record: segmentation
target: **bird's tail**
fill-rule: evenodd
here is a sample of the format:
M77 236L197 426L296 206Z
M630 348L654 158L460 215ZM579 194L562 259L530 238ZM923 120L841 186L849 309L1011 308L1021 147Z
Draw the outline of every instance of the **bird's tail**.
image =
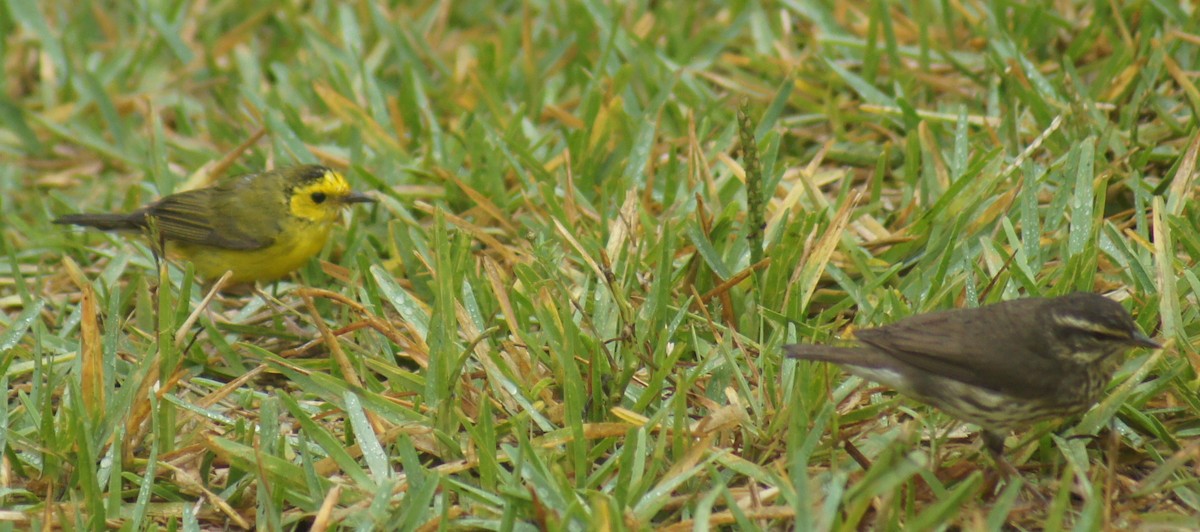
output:
M145 216L139 212L131 214L70 214L59 217L54 220L55 224L84 226L106 231L137 230L145 228Z
M816 345L793 344L784 346L788 357L814 361L835 363L849 373L911 394L916 393L913 383L912 370L902 362L891 358L886 352L869 346L851 347L839 347Z
M873 349L861 347L838 347L822 345L792 344L783 346L787 357L813 361L827 362L866 367L874 367L880 364L879 353Z

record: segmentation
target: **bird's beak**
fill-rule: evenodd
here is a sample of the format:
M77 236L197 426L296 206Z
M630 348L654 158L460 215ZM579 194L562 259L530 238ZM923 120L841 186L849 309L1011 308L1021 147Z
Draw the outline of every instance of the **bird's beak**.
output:
M364 193L358 192L352 192L341 198L341 202L345 204L362 203L376 203L378 200Z
M1143 347L1156 349L1162 347L1160 344L1139 331L1135 330L1130 339L1131 344Z

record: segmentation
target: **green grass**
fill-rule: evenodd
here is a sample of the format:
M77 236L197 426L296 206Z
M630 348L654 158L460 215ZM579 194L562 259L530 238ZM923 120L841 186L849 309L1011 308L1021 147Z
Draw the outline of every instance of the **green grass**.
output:
M632 2L404 2L397 6L324 2L78 2L11 0L0 6L5 89L0 98L0 375L7 397L0 414L0 528L313 528L660 529L1134 528L1200 526L1200 399L1196 348L1200 210L1195 205L1200 24L1172 2L1057 2L1062 9L1008 2ZM1122 301L1166 350L1131 352L1104 401L1079 420L1039 426L1009 438L1010 458L1023 468L1025 484L994 485L972 428L825 365L781 360L782 343L820 341L920 312L1077 290L1099 291ZM158 272L145 240L51 226L58 213L130 209L205 177L310 161L330 163L382 202L356 211L319 260L266 290L277 302L233 294L201 305L206 290L177 265Z

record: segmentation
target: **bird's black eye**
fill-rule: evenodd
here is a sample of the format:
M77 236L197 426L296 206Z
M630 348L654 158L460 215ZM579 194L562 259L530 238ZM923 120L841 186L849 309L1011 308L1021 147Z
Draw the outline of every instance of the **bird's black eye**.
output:
M313 202L318 204L323 203L326 199L326 194L322 192L315 192L310 195Z

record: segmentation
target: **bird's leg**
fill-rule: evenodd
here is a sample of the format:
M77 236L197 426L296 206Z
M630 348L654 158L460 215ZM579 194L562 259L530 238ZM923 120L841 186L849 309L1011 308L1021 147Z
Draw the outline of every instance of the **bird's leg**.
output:
M252 286L252 292L257 296L269 307L277 314L282 317L286 317L289 313L289 309L277 298L278 293L270 294L263 290L261 285L256 281Z
M1020 477L1020 474L1014 466L1004 457L1004 449L1005 433L984 429L982 433L984 444L992 458L1004 481L1008 482L1014 477Z
M307 333L289 317L294 314L299 315L297 309L289 307L273 295L271 295L264 291L259 283L255 282L252 289L253 293L261 299L268 307L272 309L285 328L290 332L302 336ZM278 289L273 287L273 291Z

